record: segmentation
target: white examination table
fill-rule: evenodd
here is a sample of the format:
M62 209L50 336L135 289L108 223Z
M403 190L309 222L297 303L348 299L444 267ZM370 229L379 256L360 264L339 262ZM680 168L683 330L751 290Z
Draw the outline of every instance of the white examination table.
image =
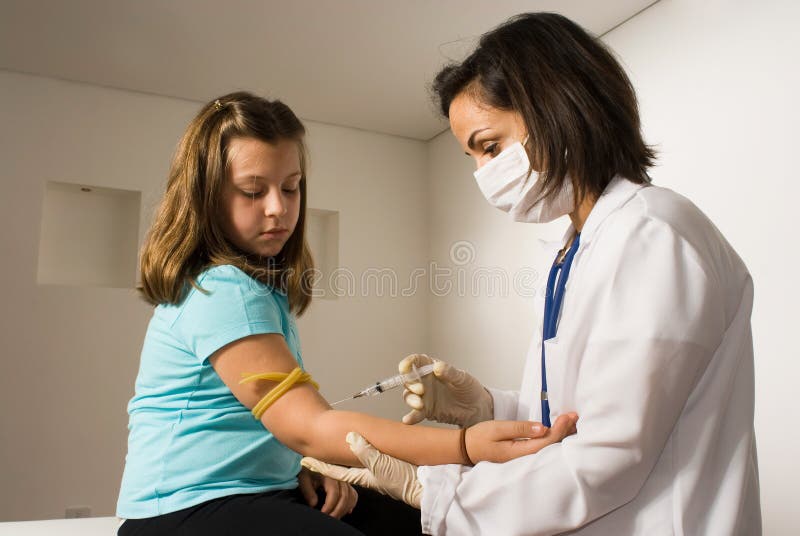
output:
M63 519L34 521L0 522L0 536L115 536L120 521L115 517L99 517L97 518Z

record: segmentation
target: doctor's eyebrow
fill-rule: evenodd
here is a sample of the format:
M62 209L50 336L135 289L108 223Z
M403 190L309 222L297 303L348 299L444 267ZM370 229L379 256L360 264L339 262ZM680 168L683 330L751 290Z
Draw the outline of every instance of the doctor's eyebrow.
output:
M468 147L472 150L475 150L475 136L481 132L482 132L489 129L489 127L484 128L478 129L472 132L469 138L467 143ZM464 153L467 154L469 157L469 153Z

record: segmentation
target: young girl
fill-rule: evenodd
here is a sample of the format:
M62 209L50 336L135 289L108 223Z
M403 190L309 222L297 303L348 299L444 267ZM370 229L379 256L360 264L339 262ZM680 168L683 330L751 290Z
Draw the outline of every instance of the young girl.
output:
M359 465L344 439L348 432L356 431L382 451L412 463L431 465L485 460L503 461L534 452L564 437L575 423L567 418L548 430L533 423L488 421L466 431L408 426L366 415L332 410L304 370L294 318L309 307L312 260L305 238L306 188L304 127L286 105L241 92L223 96L204 107L188 127L173 161L166 191L141 255L142 295L156 307L145 338L134 396L129 405L129 442L117 513L125 520L118 534L326 534L361 534L357 529L403 534L420 533L419 514L403 504L360 489L361 502L355 511L356 493L351 487L299 469L301 454L344 465ZM320 512L316 508L316 488L323 488L326 496ZM381 515L392 521L390 528L378 522Z

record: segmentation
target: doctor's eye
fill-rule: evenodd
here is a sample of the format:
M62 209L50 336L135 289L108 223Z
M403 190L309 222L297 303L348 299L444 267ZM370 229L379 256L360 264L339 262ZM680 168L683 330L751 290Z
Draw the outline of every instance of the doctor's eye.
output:
M488 154L494 156L495 156L499 147L499 143L494 142L484 147L484 155Z

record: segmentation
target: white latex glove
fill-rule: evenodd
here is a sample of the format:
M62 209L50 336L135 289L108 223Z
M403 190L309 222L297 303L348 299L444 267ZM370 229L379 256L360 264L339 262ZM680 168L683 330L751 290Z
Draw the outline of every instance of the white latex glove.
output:
M374 490L406 503L415 508L420 509L422 487L417 478L417 467L411 464L382 453L376 449L360 435L354 432L349 432L346 438L351 450L362 463L365 468L350 468L326 463L311 457L304 457L301 461L302 466L312 471L334 479Z
M434 373L424 377L419 381L405 384L404 401L413 409L401 419L406 424L415 424L425 419L466 427L494 418L493 398L479 381L469 374L442 361L432 359L425 354L411 354L401 361L398 366L400 373L406 374L412 371L412 366L421 367L435 362Z

